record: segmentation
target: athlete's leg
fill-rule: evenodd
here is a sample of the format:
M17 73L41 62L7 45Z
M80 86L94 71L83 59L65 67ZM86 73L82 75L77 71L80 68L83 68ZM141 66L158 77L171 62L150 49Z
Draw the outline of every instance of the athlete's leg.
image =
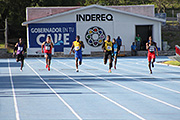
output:
M51 54L50 53L46 54L48 55L48 71L50 71L51 58Z
M83 64L82 63L82 54L81 54L78 59L79 59L79 65Z
M21 68L20 69L22 70L24 64L24 60L21 60Z
M104 64L108 64L107 63L108 56L107 53L108 52L104 53Z
M114 69L116 69L117 59L117 55L114 55Z
M152 59L153 57L152 66L153 68L154 66L155 58L155 54L153 54Z
M50 67L51 59L48 58L48 71L50 71Z
M75 59L76 71L77 73L78 71L78 58L76 57Z
M16 62L19 62L19 58L20 56L18 55L20 54L16 55Z
M150 72L151 75L152 73L151 64L151 60L152 58L150 53L148 53L148 65Z
M22 71L22 69L24 65L24 56L23 55L19 56L21 57L21 66L20 70Z
M112 62L112 54L111 53L108 55L109 59L109 72L111 72Z
M149 61L148 65L150 72L150 74L152 74L151 65L151 61Z
M48 66L50 66L51 62L51 56L52 58L51 54L48 54Z
M46 65L48 65L48 55L47 54L45 55L46 61Z

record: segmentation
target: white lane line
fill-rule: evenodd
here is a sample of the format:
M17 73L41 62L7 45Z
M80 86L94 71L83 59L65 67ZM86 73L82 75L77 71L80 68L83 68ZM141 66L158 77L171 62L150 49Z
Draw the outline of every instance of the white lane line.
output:
M175 70L169 67L167 68L166 66L166 68L161 66L160 67L156 67L157 69L161 69L162 71L162 69L167 70L173 72L171 71L178 72L180 71L176 70ZM154 76L157 78L163 79L169 81L173 82L180 83L180 81L174 81L167 78L159 77ZM145 68L141 66L143 66L147 67L147 65L142 64L142 62L138 62L139 65L140 63L141 68L137 68L136 66L137 69L141 69L141 70ZM173 73L167 74L170 76L175 76L180 77L180 75ZM116 63L118 64L126 66L131 66L127 64L125 65L120 62L121 63ZM133 64L130 62L125 62L128 63ZM156 63L154 64L158 64L160 63ZM146 75L151 76L149 74ZM149 68L145 69L147 70ZM148 64L148 63L147 62L147 64Z
M167 78L161 77L159 77L156 75L157 76L153 75L154 77L153 78L156 78L164 80L173 82L178 83L180 83L180 81L177 81L171 80ZM126 66L131 67L131 66L126 64L126 65L119 63L116 64L122 65L128 67ZM173 74L167 74L170 76L178 76L179 78L179 75ZM140 70L144 69L144 67L138 68L136 66L136 69L140 69ZM152 75L145 73L143 75L147 74L145 75L147 76L151 76L152 77ZM136 71L136 73L141 74L143 73L141 73ZM125 70L127 71L126 68ZM130 70L129 68L128 71ZM133 72L135 72L134 70ZM147 69L148 69L148 68L147 67ZM131 71L132 71L132 70L131 69Z
M25 61L25 62L32 71L42 80L44 84L46 84L53 93L63 102L74 115L80 120L82 120L82 119L72 108L59 94L44 80L31 66Z
M93 92L97 94L107 100L114 104L123 109L129 113L142 120L146 120L146 119L140 116L134 112L133 112L127 108L116 102L102 94L89 87L82 83L78 81L64 73L53 67L50 68L52 68L58 72L62 74L70 79L75 82L83 86ZM38 59L39 61L43 63L44 62ZM60 62L56 60L57 62L62 63ZM68 66L71 67L73 66Z
M132 79L138 81L148 84L158 87L162 89L163 89L176 93L180 94L180 91L175 90L162 86L158 85L154 83L149 82L137 79L138 78L131 77L127 77L121 74L117 73L111 73L113 74L120 75L126 78ZM120 68L123 69L125 71L132 71L132 72L137 73L143 75L145 75L139 72L130 70L131 69L126 70L128 69ZM99 70L107 72L107 71L103 69L98 68L96 69L100 69ZM86 64L85 64L87 66L93 68L97 68ZM159 77L155 77L153 78L157 78ZM95 63L97 62L92 62ZM169 81L171 80L166 80ZM101 64L100 62L99 64ZM126 66L128 66L127 64Z
M120 84L106 79L102 77L100 77L96 75L89 72L82 71L85 73L91 74L92 75L98 78L113 84L116 85L117 85L123 88L138 94L148 98L156 101L162 103L166 105L174 108L180 110L180 107L173 105L164 101L160 100L156 98L145 94L132 89L127 87ZM60 63L65 65L69 67L73 67L69 65L68 65L65 63L64 63L57 61Z
M158 85L154 83L149 82L141 80L136 79L138 78L133 78L134 80L141 81L145 83L150 84L157 87L170 91L176 93L180 94L180 91L174 90L160 85ZM122 69L126 71L131 71L135 73L141 74L142 75L146 75L140 72L134 71L130 69L126 70L128 69ZM166 78L158 77L152 77L156 79L158 78L159 79L163 79L164 80L165 79L166 81ZM167 81L174 82L172 81L168 79ZM145 74L147 75L145 76L151 76L149 75ZM124 66L129 66L127 65L126 65ZM117 73L116 73L114 74L119 74ZM138 67L137 69L139 69Z
M9 58L8 61L8 65L9 71L10 79L12 90L14 103L15 112L16 116L16 120L20 120L18 107L17 102L15 91L14 87L14 83L13 82L11 70Z

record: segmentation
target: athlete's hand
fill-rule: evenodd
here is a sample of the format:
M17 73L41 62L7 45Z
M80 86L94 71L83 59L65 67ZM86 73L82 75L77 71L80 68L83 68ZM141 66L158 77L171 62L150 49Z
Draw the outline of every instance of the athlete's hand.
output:
M158 56L158 53L155 54Z
M41 52L44 53L43 49Z
M103 51L106 52L106 50Z
M15 55L15 52L14 51L12 57L16 56Z
M118 50L118 55L120 52L120 50Z
M70 50L69 55L71 55L71 51Z

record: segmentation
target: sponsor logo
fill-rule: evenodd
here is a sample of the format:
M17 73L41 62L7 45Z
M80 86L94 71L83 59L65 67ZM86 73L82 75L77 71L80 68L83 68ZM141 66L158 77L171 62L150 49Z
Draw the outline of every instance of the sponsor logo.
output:
M86 33L85 36L86 41L88 44L89 45L93 47L97 47L103 44L104 41L106 37L105 33L103 29L97 26L95 26L90 28L89 28Z
M111 14L76 14L76 21L113 21L113 15Z

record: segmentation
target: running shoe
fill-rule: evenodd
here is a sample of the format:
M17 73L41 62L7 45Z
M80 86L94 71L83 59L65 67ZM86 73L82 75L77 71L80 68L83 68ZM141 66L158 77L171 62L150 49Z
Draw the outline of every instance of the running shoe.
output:
M46 68L48 68L48 65L46 63Z
M152 71L150 71L150 74L152 74Z
M48 71L50 71L50 67L48 67Z
M116 66L114 66L114 69L116 69Z
M110 71L109 69L108 73L112 73L111 69Z
M76 68L76 72L79 72L78 68L77 70Z
M154 63L152 61L152 66L154 69Z

